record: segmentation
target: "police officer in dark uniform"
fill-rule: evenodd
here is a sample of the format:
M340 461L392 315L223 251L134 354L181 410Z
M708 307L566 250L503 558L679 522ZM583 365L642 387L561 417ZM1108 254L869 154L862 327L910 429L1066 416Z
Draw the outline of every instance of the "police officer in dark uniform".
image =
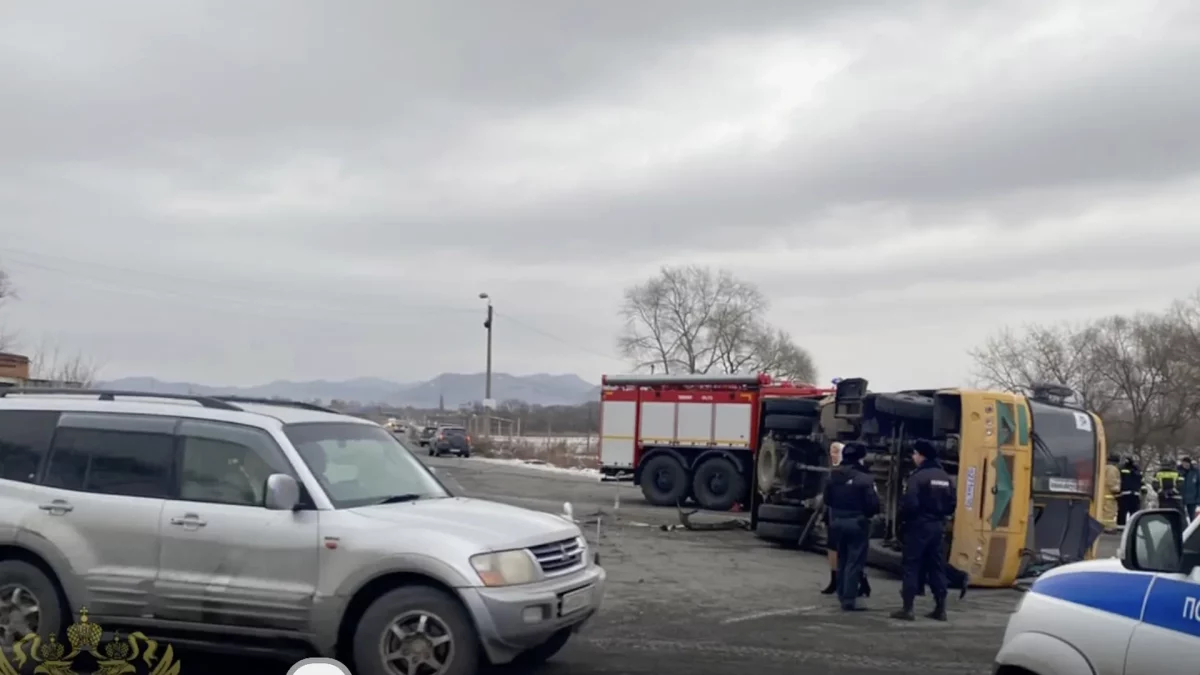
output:
M900 511L904 528L902 561L903 569L902 593L903 608L893 613L891 618L914 621L914 601L923 576L936 602L934 610L926 616L941 621L946 621L947 575L943 547L946 519L953 514L956 506L956 490L950 475L942 468L932 444L922 440L915 443L912 455L916 468L908 478L905 492L901 498Z
M867 450L860 443L848 443L843 447L841 463L832 473L824 494L824 501L829 511L830 537L836 541L838 569L837 574L838 595L843 611L860 611L866 609L857 603L867 558L870 529L870 519L880 512L880 503L873 476L861 465Z
M1139 510L1141 506L1141 492L1143 480L1141 472L1132 457L1126 457L1121 460L1120 467L1120 491L1117 498L1118 504L1118 526L1122 527L1126 524L1128 517Z

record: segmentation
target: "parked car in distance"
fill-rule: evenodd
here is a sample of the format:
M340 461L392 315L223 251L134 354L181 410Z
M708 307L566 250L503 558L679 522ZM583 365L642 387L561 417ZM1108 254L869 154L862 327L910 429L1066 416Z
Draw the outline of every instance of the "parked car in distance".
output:
M422 447L429 446L432 438L436 435L437 430L435 426L424 426L419 432L417 436L418 443Z
M91 623L126 635L138 630L167 644L335 657L358 675L435 672L441 675L474 675L492 664L513 663L523 671L552 657L600 609L606 578L565 504L563 516L449 494L445 485L387 430L370 421L300 402L110 391L18 390L0 390L0 585L6 610L0 613L0 641L58 637L84 607Z
M463 457L469 457L471 452L470 437L464 427L451 425L441 425L436 428L434 436L430 439L429 456L439 456L445 454L453 454Z

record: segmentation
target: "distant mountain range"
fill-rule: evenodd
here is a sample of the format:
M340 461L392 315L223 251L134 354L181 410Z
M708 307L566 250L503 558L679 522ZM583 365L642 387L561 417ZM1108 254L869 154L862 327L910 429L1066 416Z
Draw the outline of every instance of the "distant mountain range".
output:
M240 387L164 381L149 377L129 377L99 383L97 387L175 394L216 395L221 394L264 398L279 397L303 401L319 400L326 403L335 400L351 403L436 408L442 399L447 409L457 409L460 405L482 400L485 389L485 373L468 374L444 373L428 381L408 383L395 382L376 378L359 378L343 381L320 380L300 382L280 380L258 386ZM573 374L560 375L542 374L519 376L493 372L492 381L493 398L500 402L514 399L537 405L573 405L599 400L599 387Z

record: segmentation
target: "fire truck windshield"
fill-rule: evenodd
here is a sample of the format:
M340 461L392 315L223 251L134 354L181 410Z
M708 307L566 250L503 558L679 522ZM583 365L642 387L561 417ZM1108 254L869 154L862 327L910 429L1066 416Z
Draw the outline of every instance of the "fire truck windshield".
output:
M1034 451L1032 461L1033 485L1033 492L1068 493L1088 495L1092 494L1096 478L1098 446L1094 424L1090 415L1080 410L1052 405L1037 401L1029 401L1034 431L1033 437Z

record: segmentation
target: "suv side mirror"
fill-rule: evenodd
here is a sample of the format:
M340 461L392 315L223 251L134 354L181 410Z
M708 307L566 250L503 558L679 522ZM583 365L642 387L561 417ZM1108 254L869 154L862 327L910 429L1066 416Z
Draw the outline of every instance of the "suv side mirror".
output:
M265 507L270 510L292 511L298 506L300 499L300 490L297 481L291 476L284 474L271 474L266 481Z
M1182 538L1187 525L1183 514L1175 509L1155 509L1137 512L1129 518L1122 539L1119 556L1124 567L1131 570L1168 573L1191 572L1190 568L1185 570L1182 549Z

